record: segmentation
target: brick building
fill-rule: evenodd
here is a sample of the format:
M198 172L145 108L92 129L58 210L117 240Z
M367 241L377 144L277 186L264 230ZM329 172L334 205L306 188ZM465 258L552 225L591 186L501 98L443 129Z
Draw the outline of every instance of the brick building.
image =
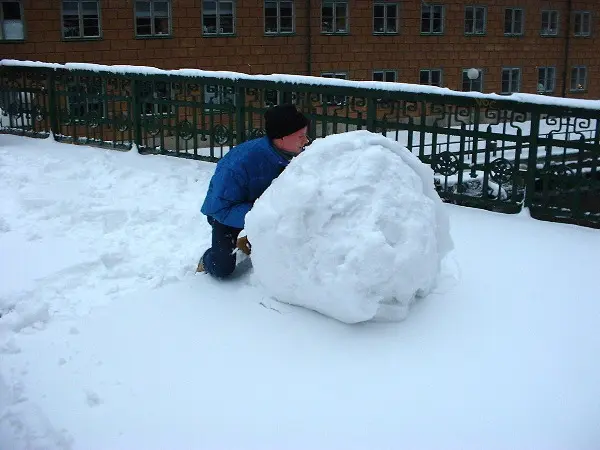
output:
M309 74L358 80L380 80L441 85L452 89L502 93L519 92L543 92L550 95L599 99L600 95L600 2L593 0L483 0L475 2L464 0L253 0L0 0L0 57L55 62L90 62L104 64L148 65L166 69L195 68L238 71L252 74L263 73Z

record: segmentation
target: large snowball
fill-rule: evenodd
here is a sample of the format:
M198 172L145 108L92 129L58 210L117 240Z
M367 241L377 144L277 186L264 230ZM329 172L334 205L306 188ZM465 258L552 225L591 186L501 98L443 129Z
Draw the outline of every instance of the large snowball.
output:
M433 172L406 149L397 143L380 135L364 131L355 131L318 139L293 161L258 200L246 218L246 232L252 245L252 259L255 275L273 297L282 302L306 307L347 323L354 323L373 319L400 320L405 318L415 298L426 294L434 285L443 256L452 248L448 220L439 197L434 189Z

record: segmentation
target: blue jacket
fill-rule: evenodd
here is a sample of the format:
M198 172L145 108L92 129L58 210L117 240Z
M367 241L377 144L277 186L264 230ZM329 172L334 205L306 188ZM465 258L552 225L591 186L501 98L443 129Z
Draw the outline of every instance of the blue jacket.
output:
M245 216L252 207L254 203L280 174L289 162L282 155L277 152L267 136L256 139L247 141L234 147L223 157L219 161L209 185L207 194L201 209L202 213L225 225L241 229L244 228Z

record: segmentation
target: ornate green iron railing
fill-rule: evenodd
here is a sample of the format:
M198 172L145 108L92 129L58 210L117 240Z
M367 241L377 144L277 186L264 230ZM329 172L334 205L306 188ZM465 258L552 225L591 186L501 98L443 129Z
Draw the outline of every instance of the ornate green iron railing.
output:
M444 201L504 212L516 212L526 205L534 217L600 227L600 130L599 126L600 102L567 100L529 95L507 96L488 95L406 85L335 81L304 77L253 76L192 71L166 71L82 65L30 64L3 60L0 64L0 132L36 137L54 136L55 140L129 150L135 144L139 152L216 161L233 145L264 134L263 114L269 106L282 102L294 102L311 120L310 135L313 139L335 133L360 129L381 133L403 144L434 170L438 191Z

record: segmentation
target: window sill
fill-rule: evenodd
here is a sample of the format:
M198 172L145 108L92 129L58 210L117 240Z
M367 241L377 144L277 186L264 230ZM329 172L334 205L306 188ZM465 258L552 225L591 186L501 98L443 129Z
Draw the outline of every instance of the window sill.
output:
M399 32L385 32L373 31L373 33L371 33L375 36L395 36L399 35Z
M350 35L349 31L331 32L329 32L321 31L321 35L336 36L346 36Z
M487 35L487 32L482 32L484 33L464 33L464 36L467 37L482 37Z
M82 42L95 41L99 41L103 40L103 39L102 35L98 37L84 37L78 38L80 37L74 38L67 38L63 37L62 40L64 42Z
M236 33L234 32L232 33L202 33L202 37L205 38L217 38L232 37L236 37Z
M425 32L421 31L420 34L422 36L440 36L444 35L444 32Z
M558 38L559 36L559 34L558 33L554 34L540 32L539 36L545 38Z
M293 32L276 32L278 33L270 32L265 32L264 35L266 37L283 37L296 36L297 34L295 31Z
M586 89L580 89L574 90L570 89L569 92L569 93L576 94L584 94L588 93L587 87Z
M579 38L588 39L592 38L592 36L591 34L581 35L573 34L574 39L575 38Z
M173 35L171 34L167 34L169 35L142 35L144 36L135 35L135 39L145 40L154 39L169 39L173 38Z
M26 41L26 39L24 38L22 39L0 39L0 44L8 44L21 43L25 43Z
M503 36L506 37L511 38L515 38L524 37L524 35L523 33L517 34L519 33L504 33Z

